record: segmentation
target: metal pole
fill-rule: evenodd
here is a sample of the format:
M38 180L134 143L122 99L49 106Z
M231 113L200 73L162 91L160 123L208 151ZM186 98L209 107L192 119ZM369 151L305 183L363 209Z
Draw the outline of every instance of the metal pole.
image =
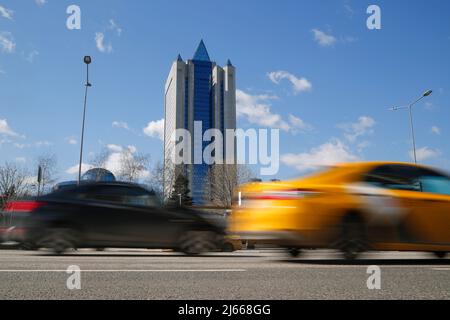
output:
M82 160L83 154L84 133L85 123L85 119L86 109L87 99L88 87L90 86L89 79L89 64L86 64L87 70L87 74L85 88L84 107L83 111L82 128L81 134L80 149L79 169L78 178L78 184L80 183L81 179Z
M413 151L415 165L416 163L417 165L416 147L415 138L414 129L412 113L412 106L414 105L410 105L409 108L410 123L411 129L412 142L413 146Z

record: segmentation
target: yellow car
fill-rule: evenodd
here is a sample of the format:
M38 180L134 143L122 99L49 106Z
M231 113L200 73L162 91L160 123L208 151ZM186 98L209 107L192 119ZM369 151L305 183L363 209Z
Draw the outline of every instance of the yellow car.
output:
M441 171L423 166L396 162L366 162L342 164L309 176L289 181L250 183L240 187L240 201L234 205L230 216L229 233L238 235L244 240L248 240L277 245L289 249L292 255L297 256L302 248L335 248L341 250L348 259L356 258L359 253L368 250L425 251L433 252L440 258L450 251L450 177Z

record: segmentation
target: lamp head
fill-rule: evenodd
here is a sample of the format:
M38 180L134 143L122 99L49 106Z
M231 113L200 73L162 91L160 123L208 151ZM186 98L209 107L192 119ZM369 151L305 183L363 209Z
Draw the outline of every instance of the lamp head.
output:
M428 90L422 95L425 97L430 96L431 95L433 91L432 90Z
M90 56L85 56L84 59L84 63L88 65L92 62L92 60Z

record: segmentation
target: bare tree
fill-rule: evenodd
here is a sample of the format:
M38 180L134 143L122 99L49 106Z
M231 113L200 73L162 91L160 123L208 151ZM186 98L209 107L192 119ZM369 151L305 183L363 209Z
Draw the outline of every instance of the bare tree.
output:
M109 157L111 154L110 150L106 148L103 148L99 153L94 155L91 160L90 163L91 163L93 167L100 168L105 168Z
M164 162L158 161L151 171L150 175L146 182L155 192L160 198L163 202L167 201L172 193L176 179L176 166L169 160L167 158Z
M238 185L251 181L256 176L249 167L245 165L227 164L217 164L212 166L211 166L205 179L205 200L214 205L226 208L231 207L232 202L235 191Z
M27 193L29 185L27 183L27 178L28 176L26 170L13 164L6 162L4 165L0 166L0 208L4 208L7 203L11 201L19 198L23 196Z
M122 181L131 182L138 182L148 173L150 165L150 156L146 154L137 153L130 149L124 149L117 152L113 152L105 147L98 154L94 155L90 162L94 168L102 168L107 169L108 163L112 154L120 153L118 163L114 173L115 173L117 179Z
M151 156L139 153L134 153L129 150L126 150L121 153L120 160L120 168L118 174L120 180L130 182L136 182L140 180L148 171L150 162L150 157Z
M153 190L162 201L164 198L164 166L161 161L158 161L152 169L149 176L146 181L146 184Z
M57 167L57 159L55 154L46 154L38 157L36 162L37 166L41 168L41 193L45 193L53 186L56 181L55 175Z

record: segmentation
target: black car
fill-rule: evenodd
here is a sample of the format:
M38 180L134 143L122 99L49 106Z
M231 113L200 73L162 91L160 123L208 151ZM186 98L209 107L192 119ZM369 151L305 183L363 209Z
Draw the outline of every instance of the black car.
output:
M215 251L223 245L224 227L214 222L203 214L191 209L180 207L162 207L154 192L136 184L113 182L101 182L99 183L85 183L55 191L50 194L38 198L28 207L32 208L26 220L25 241L29 247L42 248L48 248L59 254L71 248L96 248L100 249L108 247L125 248L150 248L173 249L189 254L197 254L209 251Z

